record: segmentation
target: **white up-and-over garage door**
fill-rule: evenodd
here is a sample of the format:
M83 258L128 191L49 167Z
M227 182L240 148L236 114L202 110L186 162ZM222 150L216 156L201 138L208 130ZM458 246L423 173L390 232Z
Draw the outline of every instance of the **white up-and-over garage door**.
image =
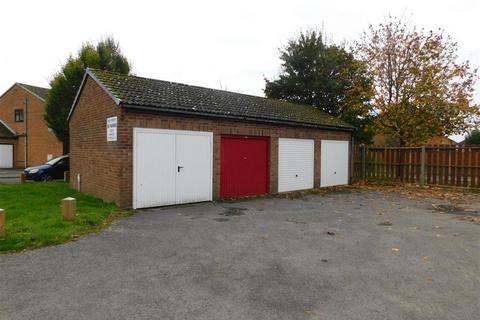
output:
M314 139L293 139L279 138L278 178L278 192L284 192L298 190L310 189L314 187Z
M349 180L349 141L322 140L321 145L321 187L326 187L331 186L348 184Z
M134 128L133 195L133 208L139 208L207 201L212 201L212 174L213 134L209 132L186 131L155 129Z
M9 144L0 144L0 168L13 168L13 146Z

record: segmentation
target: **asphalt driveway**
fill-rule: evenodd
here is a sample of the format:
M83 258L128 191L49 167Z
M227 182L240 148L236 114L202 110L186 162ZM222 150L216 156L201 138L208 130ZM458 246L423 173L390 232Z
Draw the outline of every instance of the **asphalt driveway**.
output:
M118 221L106 230L63 245L7 256L0 256L0 319L302 319L478 319L480 312L480 225L458 219L455 214L437 212L432 206L449 204L444 200L411 198L395 193L384 194L377 191L344 191L323 196L311 195L297 199L261 199L232 203L210 203L164 209L149 209ZM453 213L465 209L473 215L480 207L479 202L469 202L445 211Z

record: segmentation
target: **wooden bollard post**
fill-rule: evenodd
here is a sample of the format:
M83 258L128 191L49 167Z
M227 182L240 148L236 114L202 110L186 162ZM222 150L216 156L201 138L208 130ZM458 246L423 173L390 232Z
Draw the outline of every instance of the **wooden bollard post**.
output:
M69 171L65 171L64 174L64 182L69 182L70 180L70 173Z
M4 209L0 209L0 237L4 237L6 233L5 222L5 211Z
M26 183L26 175L23 171L20 175L20 179L22 184L25 183Z
M71 197L67 197L67 198L62 199L61 207L62 211L62 217L67 220L73 220L75 219L76 211L76 199Z

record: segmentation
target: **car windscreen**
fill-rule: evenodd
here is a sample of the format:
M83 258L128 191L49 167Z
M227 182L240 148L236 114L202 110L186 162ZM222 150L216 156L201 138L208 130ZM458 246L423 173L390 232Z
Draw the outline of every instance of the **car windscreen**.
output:
M62 159L64 158L62 157L59 157L52 159L46 162L45 164L50 165L55 165L56 163Z

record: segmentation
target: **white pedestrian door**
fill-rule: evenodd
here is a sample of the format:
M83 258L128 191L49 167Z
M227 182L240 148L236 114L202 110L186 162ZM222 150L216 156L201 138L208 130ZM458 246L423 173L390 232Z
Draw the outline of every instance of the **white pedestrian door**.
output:
M349 180L348 174L349 170L349 141L322 140L321 145L321 187L326 187L331 186L348 184Z
M4 144L0 144L0 168L13 168L13 146L11 145Z
M134 128L134 173L133 208L142 208L213 200L212 199L212 132L201 132L169 130Z
M176 204L205 201L212 200L212 135L199 135L194 133L190 135L182 134L176 134L176 161L177 165L176 186Z
M314 187L314 139L293 139L279 138L279 149L278 172L278 192L284 192L298 190L310 189Z

